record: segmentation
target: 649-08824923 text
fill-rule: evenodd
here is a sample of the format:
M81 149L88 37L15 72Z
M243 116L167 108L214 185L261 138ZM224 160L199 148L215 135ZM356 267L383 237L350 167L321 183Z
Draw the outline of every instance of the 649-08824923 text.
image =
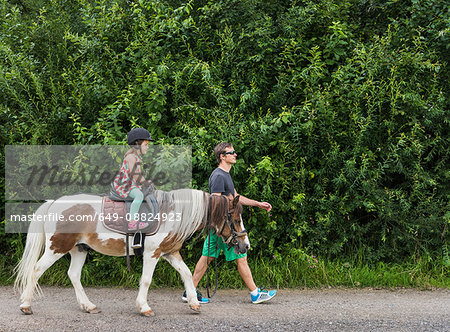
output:
M10 222L30 222L33 220L42 221L59 222L67 221L74 222L91 222L97 220L102 221L106 220L111 221L117 220L121 217L116 213L109 214L100 213L96 213L93 215L64 215L52 212L52 213L42 215L40 214L12 214L9 218ZM126 221L134 220L147 221L156 219L165 222L177 222L181 221L181 213L159 213L155 214L149 213L137 213L132 216L129 212L125 216Z
M132 216L129 212L125 216L126 221L134 220L139 220L143 222L153 220L159 220L162 222L181 222L181 213L175 213L171 212L169 213L159 213L155 214L151 213L136 213ZM116 220L120 217L117 213L107 214L103 214L99 214L99 218L101 221L105 220L112 221Z

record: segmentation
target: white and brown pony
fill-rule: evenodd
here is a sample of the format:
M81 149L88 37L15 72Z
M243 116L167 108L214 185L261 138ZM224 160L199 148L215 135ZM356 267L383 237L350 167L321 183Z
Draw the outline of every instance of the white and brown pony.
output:
M26 314L32 314L31 301L36 292L40 292L38 280L47 269L65 254L70 253L71 259L68 275L75 290L77 300L82 310L91 313L99 312L97 306L90 301L84 291L80 279L87 252L79 249L87 246L100 253L112 256L124 256L126 252L125 235L109 231L99 219L102 213L102 196L82 194L71 196L65 196L53 201L48 201L39 207L30 224L23 256L16 268L17 277L14 286L22 292L20 310ZM183 261L179 251L184 241L196 231L208 226L232 245L237 253L244 253L250 248L241 217L242 207L239 203L239 198L212 195L198 190L182 189L169 192L156 191L155 196L159 206L160 215L166 214L166 220L162 219L159 230L156 234L146 238L143 256L143 269L136 304L141 314L145 316L155 315L147 302L148 290L156 264L161 257L168 261L180 274L186 290L189 307L195 311L199 311L200 307L193 284L191 272Z

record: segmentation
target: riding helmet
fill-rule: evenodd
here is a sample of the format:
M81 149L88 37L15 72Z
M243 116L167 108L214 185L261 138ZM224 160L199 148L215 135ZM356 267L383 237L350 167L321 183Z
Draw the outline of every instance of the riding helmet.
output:
M143 128L135 128L130 131L129 132L127 136L127 143L130 145L134 145L134 143L138 140L152 140L152 138L148 130L147 130Z

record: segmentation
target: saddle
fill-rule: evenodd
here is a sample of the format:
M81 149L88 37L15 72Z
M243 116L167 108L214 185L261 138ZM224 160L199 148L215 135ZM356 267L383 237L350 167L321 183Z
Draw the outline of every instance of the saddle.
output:
M144 228L139 228L139 222L136 229L137 230L129 230L128 227L130 208L133 198L129 197L124 199L115 192L115 190L111 189L110 196L104 196L102 202L102 220L104 227L111 231L123 234L133 234L139 232L148 235L153 235L158 232L160 225L159 211L158 204L154 195L154 191L148 187L144 187L142 191L144 195L144 202L142 203L139 212L141 221L146 222L150 225Z
M132 244L131 246L135 255L143 255L145 240L146 236L156 234L160 228L161 222L159 215L159 209L157 201L154 196L154 187L143 187L144 202L141 204L139 212L141 221L147 222L150 225L140 230L138 221L136 230L129 230L128 226L130 207L133 199L129 197L125 199L117 194L112 183L109 197L105 196L102 201L102 211L103 215L102 222L104 227L114 232L120 233L125 235L126 243L126 258L128 271L131 271L129 247L129 236L133 236Z

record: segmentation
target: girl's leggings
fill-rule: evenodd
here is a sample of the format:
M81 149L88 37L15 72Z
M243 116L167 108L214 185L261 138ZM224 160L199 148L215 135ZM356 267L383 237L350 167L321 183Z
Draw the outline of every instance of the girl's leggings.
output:
M130 210L130 220L128 221L135 220L139 221L139 209L143 201L144 197L144 196L141 190L137 188L134 188L134 189L130 191L129 196L133 198L133 202L131 203Z

